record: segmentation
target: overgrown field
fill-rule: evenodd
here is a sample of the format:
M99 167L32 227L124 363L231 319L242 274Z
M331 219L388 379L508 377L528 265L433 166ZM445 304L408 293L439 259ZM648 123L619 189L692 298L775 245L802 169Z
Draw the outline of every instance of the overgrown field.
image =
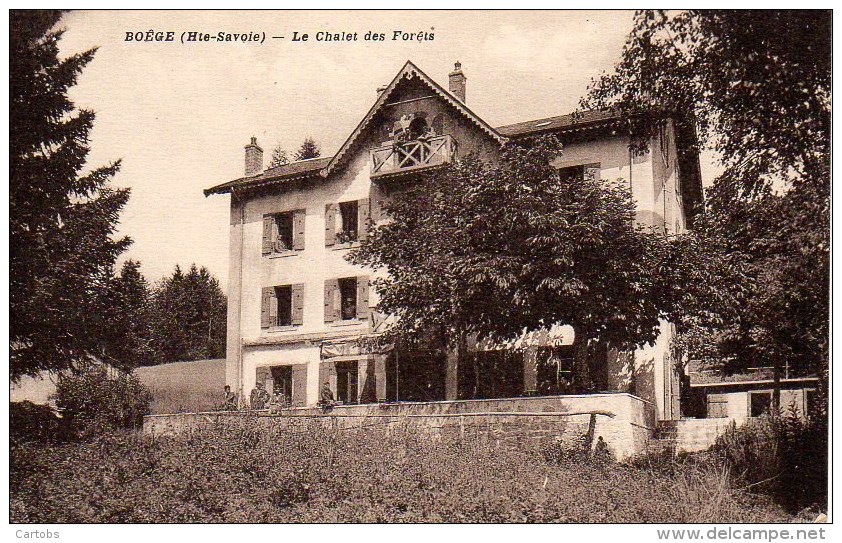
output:
M531 451L496 446L488 441L439 442L399 431L388 434L377 428L342 432L314 427L298 433L264 430L246 419L241 426L208 428L186 436L153 439L129 433L104 436L88 442L59 445L13 444L11 451L11 521L39 523L144 522L778 522L791 519L784 511L759 497L734 489L724 468L713 462L620 465L607 461L593 460L555 448Z

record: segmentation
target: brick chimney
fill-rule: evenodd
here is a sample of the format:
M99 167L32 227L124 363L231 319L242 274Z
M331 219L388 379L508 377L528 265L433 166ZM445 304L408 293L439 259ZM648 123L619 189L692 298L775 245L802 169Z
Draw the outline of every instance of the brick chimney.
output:
M252 136L249 144L245 146L245 176L248 177L262 173L263 169L263 150L257 144L256 137Z
M454 66L454 71L449 74L449 92L465 104L466 96L466 78L461 68L461 64L458 60Z

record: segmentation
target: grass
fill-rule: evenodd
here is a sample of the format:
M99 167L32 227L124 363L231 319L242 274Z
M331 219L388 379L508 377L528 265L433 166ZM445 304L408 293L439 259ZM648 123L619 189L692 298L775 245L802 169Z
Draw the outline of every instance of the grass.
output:
M526 450L496 446L487 440L437 441L398 429L389 434L379 428L345 431L312 426L293 432L263 427L247 418L238 425L209 427L187 435L154 439L129 433L104 436L89 442L60 445L12 445L10 521L36 523L141 522L728 522L782 522L794 518L765 499L733 488L726 468L714 463L664 462L623 465L547 449Z
M185 362L181 362L136 368L134 373L152 393L153 397L151 412L155 414L206 411L216 409L223 401L223 388L225 384L225 359L214 359Z

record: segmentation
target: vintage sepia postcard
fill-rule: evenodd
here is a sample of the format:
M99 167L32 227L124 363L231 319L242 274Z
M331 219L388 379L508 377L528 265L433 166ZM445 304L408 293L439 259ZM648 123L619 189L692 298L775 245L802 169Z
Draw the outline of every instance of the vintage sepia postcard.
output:
M16 538L74 538L81 524L454 524L459 523L712 524L697 530L635 526L646 539L826 539L827 528L802 525L829 520L831 11L604 10L480 11L406 9L345 11L10 10L10 290L9 520Z

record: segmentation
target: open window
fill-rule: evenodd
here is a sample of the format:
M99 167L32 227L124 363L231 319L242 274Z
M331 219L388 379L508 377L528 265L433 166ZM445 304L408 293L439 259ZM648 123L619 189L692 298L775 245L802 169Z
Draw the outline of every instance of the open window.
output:
M537 391L539 395L555 395L569 393L572 389L572 383L574 356L573 347L567 346L539 347L536 354L537 376Z
M369 198L343 202L336 204L327 204L325 210L325 246L349 247L351 243L365 239L371 210Z
M339 203L340 222L340 229L337 235L337 242L342 243L353 242L358 240L359 228L359 201L353 201Z
M262 254L267 255L280 254L304 249L304 235L305 213L304 209L265 215L263 221L263 235Z
M561 181L566 182L589 180L600 180L601 167L600 163L591 163L589 164L582 164L563 167L559 169L559 174Z
M354 321L368 319L370 313L369 304L369 276L359 276L325 280L325 322L344 321Z
M275 302L273 305L272 326L292 326L292 290L290 285L286 286L279 286L274 288L274 298Z
M282 406L288 406L292 405L293 397L293 366L285 365L283 366L276 366L271 368L271 374L273 386L272 393Z
M262 288L261 313L261 329L303 325L303 306L304 284L293 284Z
M357 319L357 277L347 278L339 279L340 305L340 320L350 320Z

